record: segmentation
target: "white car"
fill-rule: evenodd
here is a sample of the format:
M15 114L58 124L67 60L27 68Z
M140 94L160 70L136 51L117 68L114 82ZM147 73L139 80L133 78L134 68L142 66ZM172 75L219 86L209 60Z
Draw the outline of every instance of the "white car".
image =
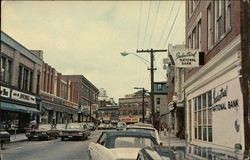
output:
M92 142L89 145L89 158L92 160L135 160L137 157L138 153L141 148L158 146L158 144L156 140L151 134L148 133L138 132L118 131L115 131L111 132L103 132L96 143Z
M143 132L149 133L154 137L155 137L158 143L158 144L163 145L162 140L161 142L160 137L157 130L155 128L151 127L144 126L134 125L130 125L128 126L127 126L126 130L128 131Z

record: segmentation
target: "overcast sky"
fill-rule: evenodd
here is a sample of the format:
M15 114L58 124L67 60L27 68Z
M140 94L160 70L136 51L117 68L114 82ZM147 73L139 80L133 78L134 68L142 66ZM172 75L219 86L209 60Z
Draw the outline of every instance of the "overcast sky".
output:
M167 49L168 44L183 44L185 40L185 2L179 1L151 1L118 1L104 1L100 2L94 1L75 1L71 2L63 1L48 1L44 2L38 1L6 1L1 4L2 19L1 26L2 30L27 48L34 50L43 50L44 54L44 61L63 74L82 74L98 88L106 88L109 97L114 97L116 100L126 94L130 94L134 92L134 87L144 87L150 90L150 73L147 69L148 67L141 60L132 54L125 57L121 56L120 52L126 51L136 53L136 49ZM155 63L158 70L155 73L155 81L166 81L166 71L162 69L162 59L165 58L167 53L156 53ZM149 60L149 54L141 53L142 58ZM171 32L169 32L177 14L177 18ZM181 5L178 16L177 12L180 5Z

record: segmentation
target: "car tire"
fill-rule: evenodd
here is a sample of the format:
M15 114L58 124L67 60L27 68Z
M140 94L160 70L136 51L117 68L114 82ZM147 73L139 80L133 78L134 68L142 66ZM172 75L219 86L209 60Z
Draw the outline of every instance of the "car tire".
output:
M61 137L61 141L64 141L66 139L63 137Z
M28 141L31 141L33 139L30 137L28 137Z

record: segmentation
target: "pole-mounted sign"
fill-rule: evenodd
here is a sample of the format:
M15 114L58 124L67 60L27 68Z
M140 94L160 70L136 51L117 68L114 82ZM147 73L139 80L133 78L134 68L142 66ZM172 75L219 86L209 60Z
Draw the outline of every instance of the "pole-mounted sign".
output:
M169 56L171 61L172 65L175 65L175 67L180 68L190 68L199 67L200 65L204 65L204 52L199 52L199 50L185 49L176 49L172 50Z

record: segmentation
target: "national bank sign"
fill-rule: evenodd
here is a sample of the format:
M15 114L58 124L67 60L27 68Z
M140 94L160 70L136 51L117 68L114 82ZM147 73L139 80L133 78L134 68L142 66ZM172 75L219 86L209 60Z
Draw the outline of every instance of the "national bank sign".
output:
M169 55L172 64L176 66L174 67L181 68L190 68L199 67L200 65L204 65L204 54L203 52L199 52L199 50L185 49L175 49L171 51L170 56Z

